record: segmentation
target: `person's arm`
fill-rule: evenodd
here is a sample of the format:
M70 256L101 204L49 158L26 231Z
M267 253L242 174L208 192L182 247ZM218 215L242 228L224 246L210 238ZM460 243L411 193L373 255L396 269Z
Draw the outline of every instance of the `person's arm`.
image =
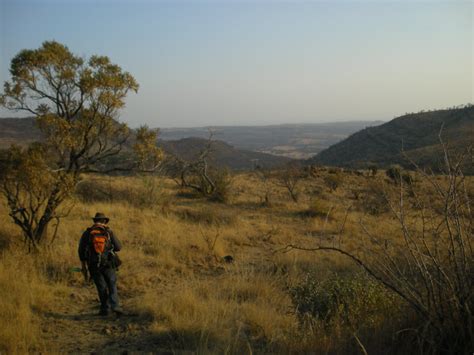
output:
M112 230L109 229L110 237L111 237L111 241L113 246L113 250L116 252L120 251L122 249L122 245L118 238L115 235Z
M79 244L78 251L79 258L81 262L83 262L87 261L87 243L88 237L87 239L88 234L86 230L81 237Z
M87 283L90 280L88 266L87 267L87 263L84 259L84 261L81 261L81 271L84 277L84 279Z
M81 271L83 275L86 282L89 281L89 275L87 263L87 247L88 235L87 231L85 232L84 232L80 240L78 250L79 258L81 262Z

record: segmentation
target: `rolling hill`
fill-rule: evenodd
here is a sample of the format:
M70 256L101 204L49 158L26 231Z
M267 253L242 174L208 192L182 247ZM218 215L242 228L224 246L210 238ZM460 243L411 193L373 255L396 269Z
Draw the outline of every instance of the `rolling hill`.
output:
M166 128L160 129L160 137L164 140L178 140L184 138L194 137L207 138L211 130L214 134L214 138L225 142L238 149L242 149L299 159L307 159L363 128L382 124L382 121L350 121L346 122L319 123L309 124L289 124L258 126L222 126L187 128Z
M241 170L252 169L255 163L266 168L270 168L285 164L291 160L290 158L246 150L238 149L222 141L214 140L212 146L212 151L209 157L209 162L220 167L226 167L235 170ZM4 118L0 120L0 149L9 147L11 144L26 145L30 143L41 139L41 133L35 125L33 118ZM192 160L199 152L203 150L207 143L207 139L201 138L186 138L184 139L165 141L160 139L157 144L162 147L166 153L177 156L182 159L187 160Z
M266 168L271 168L283 165L293 159L273 155L234 148L234 147L222 141L213 141L211 147L211 151L209 155L209 162L213 165L220 167L227 167L236 170L246 170L251 169L256 165ZM159 140L158 145L162 147L165 152L176 156L184 160L191 161L195 159L208 143L207 139L193 137L170 141Z
M0 118L0 148L8 148L11 144L26 145L32 142L39 140L41 136L41 133L34 123L34 118Z
M463 107L410 114L396 118L389 122L376 127L369 127L353 134L346 139L321 152L314 157L307 160L308 164L334 165L342 167L363 168L373 164L383 167L393 164L399 164L405 166L411 166L410 159L424 167L428 167L436 170L441 166L442 150L439 137L448 145L450 151L460 153L474 143L474 105L467 105ZM474 172L471 165L468 169L470 174Z

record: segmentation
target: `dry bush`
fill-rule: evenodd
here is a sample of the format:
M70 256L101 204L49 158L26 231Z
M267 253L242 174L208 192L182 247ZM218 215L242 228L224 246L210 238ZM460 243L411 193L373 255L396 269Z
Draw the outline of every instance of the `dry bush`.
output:
M343 174L339 172L334 172L336 173L329 174L324 177L324 182L327 187L332 191L336 191L343 184L344 180Z
M413 179L410 173L406 171L405 171L398 165L394 165L387 169L385 173L388 178L395 184L397 185L401 182L405 183L406 185L410 185L413 183Z
M304 177L304 171L302 171L298 165L294 164L286 166L286 168L281 170L277 173L275 182L280 186L285 188L288 192L293 202L297 203L299 198L299 193L297 188L301 181Z
M375 180L368 180L364 189L363 197L358 201L358 208L362 211L371 215L377 216L389 212L390 208L387 200L389 192L389 189L383 182Z
M231 195L233 181L231 173L226 169L218 169L220 170L215 170L212 174L214 185L214 189L212 193L209 197L213 201L225 203L229 202Z

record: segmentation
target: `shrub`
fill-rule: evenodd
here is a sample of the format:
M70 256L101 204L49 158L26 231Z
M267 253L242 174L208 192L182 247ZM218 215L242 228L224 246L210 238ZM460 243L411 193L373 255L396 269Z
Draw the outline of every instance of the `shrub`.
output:
M323 200L317 199L319 200L313 200L310 204L308 208L302 212L302 216L307 217L326 217L330 211L331 211L332 207L329 203L324 200Z
M328 175L324 177L324 181L327 187L330 188L331 191L335 191L342 185L343 181L343 175L340 173L333 173L335 174Z
M369 168L371 175L372 176L376 176L378 172L378 168L377 165L373 164L372 164L367 168Z
M390 206L388 203L385 188L381 183L377 182L368 183L365 189L364 197L360 200L359 207L362 211L372 215L380 215L389 212Z
M385 173L387 177L391 180L395 182L400 181L401 173L401 167L397 165L394 165L387 169Z
M290 289L290 294L299 315L302 319L309 316L311 318L324 321L329 325L333 322L342 321L351 327L375 326L383 321L390 309L396 304L396 300L394 296L388 292L380 285L364 274L349 275L345 277L335 274L322 281L317 280L314 274L309 273L300 283Z
M390 168L386 170L386 176L393 182L399 185L402 181L403 182L408 185L410 185L413 183L413 179L409 172L405 172L400 166L396 165L390 167Z
M229 201L232 184L232 177L230 173L227 169L222 169L220 170L216 170L213 174L214 185L214 189L210 197L211 200L224 203Z

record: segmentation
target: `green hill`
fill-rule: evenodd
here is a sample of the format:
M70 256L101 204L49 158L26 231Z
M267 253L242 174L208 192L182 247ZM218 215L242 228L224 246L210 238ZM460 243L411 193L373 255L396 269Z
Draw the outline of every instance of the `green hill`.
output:
M410 159L424 167L438 170L442 163L442 148L440 144L440 136L450 152L459 154L474 143L474 105L467 105L464 107L409 114L396 118L389 122L379 126L366 128L350 136L346 139L330 147L307 161L310 164L317 164L356 168L363 168L373 164L382 167L386 167L391 164L398 164L409 167L413 166ZM469 173L474 173L471 162L467 168Z

